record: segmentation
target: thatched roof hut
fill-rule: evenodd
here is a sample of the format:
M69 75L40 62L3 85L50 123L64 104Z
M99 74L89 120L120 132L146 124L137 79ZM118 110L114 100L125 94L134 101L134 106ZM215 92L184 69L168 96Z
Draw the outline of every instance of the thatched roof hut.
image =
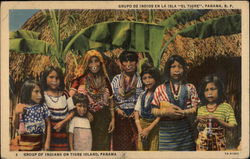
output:
M169 45L165 52L161 61L161 68L163 68L166 59L173 54L180 54L192 65L200 65L207 57L220 56L232 57L241 56L241 50L239 49L241 46L241 34L236 34L229 36L220 36L203 39L194 39L177 36L174 42ZM100 22L109 21L136 21L134 11L108 10L62 10L60 24L61 32L61 39L65 39L71 35L77 33L81 29ZM15 61L10 64L11 75L15 81L19 81L30 75L36 77L38 76L45 66L49 64L49 57L38 55L24 55L12 53L10 55L10 61ZM55 43L46 20L43 15L44 14L40 11L26 21L22 28L22 29L40 32L41 39L50 43ZM211 10L198 20L194 20L184 25L179 25L170 30L167 31L164 38L166 40L170 38L175 33L187 26L221 16L234 14L240 12L237 10ZM159 23L166 19L176 12L178 10L155 10L154 23ZM137 11L137 20L147 22L149 18L148 11ZM73 64L70 60L66 62L67 64L67 73L72 72L74 68ZM72 77L68 77L67 80L71 80ZM70 54L68 54L69 58L70 59ZM108 52L107 55L111 55Z
M227 36L213 36L208 38L202 39L195 38L195 39L177 36L173 43L171 43L165 51L160 62L160 67L163 68L168 57L174 54L178 54L184 57L189 62L190 70L188 80L193 83L198 87L199 82L207 73L217 73L221 75L225 83L228 101L234 108L239 125L238 130L234 132L234 136L240 137L241 131L240 132L241 123L240 119L241 113L241 99L240 95L241 91L241 33ZM137 11L135 17L135 12L131 10L62 10L60 22L61 34L62 39L66 38L73 34L77 33L81 29L100 22L109 21L136 21L148 22L149 16L149 11ZM27 76L31 76L38 78L41 71L48 65L50 65L50 61L49 57L41 55L34 55L22 54L11 52L10 55L10 75L14 80L15 82L20 84ZM48 24L41 11L39 11L26 21L22 28L23 29L35 31L41 33L41 39L50 43L54 43ZM198 22L203 22L210 19L226 15L240 14L240 10L211 10L197 20L190 21L184 25L180 24L173 28L166 31L164 38L165 42L175 34L175 33L184 28ZM159 23L168 18L179 10L154 10L154 23ZM66 60L67 67L65 80L68 87L74 76L73 71L74 73L75 66L72 60L71 54L68 54ZM112 52L113 53L107 52L105 54L113 59L117 57L120 51L119 49ZM237 145L237 139L234 139L232 145ZM113 68L114 63L109 63L111 68ZM114 74L119 72L109 71ZM111 55L115 53L115 57ZM78 61L82 58L78 57Z

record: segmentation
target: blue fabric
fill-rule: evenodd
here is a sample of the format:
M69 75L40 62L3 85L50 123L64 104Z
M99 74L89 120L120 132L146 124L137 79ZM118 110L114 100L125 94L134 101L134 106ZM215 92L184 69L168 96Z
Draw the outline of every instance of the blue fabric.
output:
M192 129L191 129L189 121L185 119L181 120L173 121L160 121L159 138L159 150L162 151L195 151L195 144L194 140L193 133Z
M114 107L122 109L123 111L127 109L134 109L136 103L139 96L143 91L142 84L139 74L137 72L138 80L137 85L135 93L131 96L125 99L124 99L119 96L119 91L118 93L119 87L120 87L119 82L121 79L121 74L115 76L112 81L111 84L113 90L114 100L116 104L116 106ZM131 114L129 110L128 110L126 114L129 115Z
M180 95L178 99L179 100L175 100L172 92L170 86L170 82L167 82L166 85L166 92L168 96L170 103L174 104L174 105L178 106L182 109L185 109L186 107L186 102L188 98L188 92L187 87L184 83L184 85L181 85Z
M146 90L145 92L142 96L141 101L141 114L142 118L149 119L154 119L155 117L151 112L152 107L151 103L154 97L154 93L151 93L151 94L148 100L146 105L148 106L146 108L145 105L145 100L147 92Z
M45 124L45 119L49 117L50 115L50 113L46 105L36 104L38 105L36 105L29 107L25 107L24 110L23 117L23 121L25 125L26 132L28 132L25 134L44 134L45 132L46 125Z

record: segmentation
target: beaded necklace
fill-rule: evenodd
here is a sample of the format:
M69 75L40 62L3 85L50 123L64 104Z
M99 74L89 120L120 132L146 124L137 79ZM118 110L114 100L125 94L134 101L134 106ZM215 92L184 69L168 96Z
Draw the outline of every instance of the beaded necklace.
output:
M170 85L171 91L173 95L175 100L178 100L180 95L181 89L181 85L178 84L177 90L175 90L175 88L172 82L170 80Z

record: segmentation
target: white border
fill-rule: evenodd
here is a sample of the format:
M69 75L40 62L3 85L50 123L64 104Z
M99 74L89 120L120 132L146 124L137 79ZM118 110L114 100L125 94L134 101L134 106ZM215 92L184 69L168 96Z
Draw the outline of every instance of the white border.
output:
M9 29L9 10L14 9L126 9L172 9L174 8L169 8L168 4L179 5L195 4L199 5L210 4L232 5L234 9L242 9L242 82L242 151L239 151L238 155L231 154L226 156L224 151L216 152L165 152L137 152L139 151L131 152L115 152L117 156L98 156L100 157L92 156L84 156L84 158L137 158L201 158L247 158L249 155L249 29L249 3L246 1L179 1L154 1L156 2L148 1L102 1L68 2L64 1L60 2L56 1L44 2L25 2L2 2L1 9L1 80L1 153L2 157L11 158L16 158L16 153L19 158L24 158L24 152L13 152L9 151L9 146L8 144L10 140L9 136L9 96L9 84L8 79L9 69L9 49L8 37ZM150 4L162 6L159 8L148 8L140 7L140 5L150 5ZM138 5L138 8L119 8L119 5ZM204 8L192 8L195 9L225 9L227 8L207 7ZM54 158L72 158L72 156L67 157L62 155L61 157L50 156ZM25 158L40 158L37 156L25 156ZM37 153L30 152L30 155ZM179 7L174 9L184 9ZM44 154L45 156L45 152L40 152ZM66 153L64 151L60 154Z

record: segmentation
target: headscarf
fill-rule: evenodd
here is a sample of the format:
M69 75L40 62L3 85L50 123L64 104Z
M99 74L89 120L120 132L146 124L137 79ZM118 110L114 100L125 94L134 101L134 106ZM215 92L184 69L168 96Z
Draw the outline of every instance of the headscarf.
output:
M95 56L96 57L100 60L101 64L101 68L106 78L109 80L108 74L106 68L104 59L100 52L96 50L90 50L86 52L84 56L82 61L79 64L76 70L78 70L75 73L76 78L81 77L79 76L86 75L88 72L88 67L90 59Z

